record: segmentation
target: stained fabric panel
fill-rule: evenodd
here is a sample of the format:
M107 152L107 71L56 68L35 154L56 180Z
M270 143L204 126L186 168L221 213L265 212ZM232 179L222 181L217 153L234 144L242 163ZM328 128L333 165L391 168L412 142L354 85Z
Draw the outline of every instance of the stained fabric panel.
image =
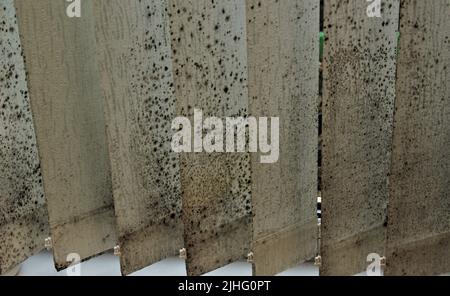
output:
M246 23L245 0L216 1L196 0L170 0L169 5L175 87L178 114L190 118L193 126L195 109L202 111L204 119L214 116L220 118L227 116L231 117L248 116ZM250 156L246 153L186 153L181 156L181 174L183 219L185 227L185 246L187 253L187 270L189 275L199 275L245 257L250 252L251 230L251 193Z
M48 226L47 213L43 191L40 165L37 150L24 64L13 0L0 0L0 7L0 274L6 273L31 256L43 249L45 239L48 235Z
M321 275L352 275L366 270L368 255L372 253L384 256L388 194L388 181L392 144L392 130L395 90L397 32L398 26L399 0L382 1L381 17L371 17L367 12L368 5L367 1L351 0L332 0L325 2L324 12L325 18L324 24L326 40L324 54L323 140L322 182Z
M128 274L170 256L177 255L183 247L183 224L181 220L181 195L179 161L178 155L171 151L171 120L175 118L176 105L173 87L172 65L167 7L167 1L146 0L142 1L94 0L97 37L97 51L100 68L102 89L104 93L107 119L115 210L117 219L122 273Z
M78 253L83 260L112 248L116 242L115 225L111 184L102 94L100 88L100 81L95 56L95 40L92 1L82 1L82 18L69 18L66 14L66 0L16 0L17 15L24 51L33 113L41 162L44 187L48 205L50 228L55 262L58 269L68 267L67 256L72 253Z
M450 75L450 0L421 1L405 0L401 3L400 34L400 45L398 63L396 110L395 115L393 153L387 241L388 245L386 275L434 275L450 272L450 104L450 86L448 82Z
M316 212L317 192L318 131L317 120L317 108L319 72L318 66L319 54L318 32L319 28L319 1L312 0L300 1L289 0L283 1L261 1L247 0L247 20L250 115L260 117L279 117L280 124L279 147L279 159L274 164L261 163L261 154L253 154L252 159L252 189L253 227L253 267L255 275L273 275L315 257L317 250L317 216Z

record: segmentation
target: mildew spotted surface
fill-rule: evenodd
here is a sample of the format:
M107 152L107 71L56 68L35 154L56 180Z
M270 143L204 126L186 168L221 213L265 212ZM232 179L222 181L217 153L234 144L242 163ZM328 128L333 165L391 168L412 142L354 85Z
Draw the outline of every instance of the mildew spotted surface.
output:
M275 164L260 164L258 155L252 156L252 203L254 215L253 224L253 233L254 273L258 275L273 275L314 257L317 250L317 216L316 212L317 190L317 146L318 141L317 104L319 73L318 63L319 55L318 33L319 25L319 1L313 0L302 1L290 0L276 1L247 0L248 57L250 112L252 116L280 117L280 160Z
M450 272L450 83L450 0L423 1L407 0L401 2L400 30L401 34L398 62L397 92L396 96L392 169L390 197L389 203L387 241L388 245L386 275L434 275Z
M112 194L110 168L102 96L96 60L94 23L92 1L82 1L82 18L69 18L66 14L67 1L62 0L15 0L20 30L26 61L30 94L42 169L44 187L47 200L55 263L58 269L68 266L67 255L71 253L78 253L82 259L86 259L112 248L116 243L116 233Z
M14 5L13 0L0 0L0 7L0 274L7 272L23 261L43 248L45 239L48 235L48 223L42 184L41 171L37 150L25 70Z
M395 89L397 32L398 26L399 0L382 0L382 18L371 18L367 16L367 2L356 0L325 0L325 31L323 121L323 146L321 254L322 258L321 275L352 275L366 270L368 253L384 254L388 194L388 181L392 143L392 131Z
M115 209L118 225L119 242L121 250L121 268L125 275L170 256L176 255L183 246L183 224L181 220L181 194L179 160L178 155L172 152L171 145L172 132L171 123L176 115L176 103L173 89L172 62L170 48L169 23L167 11L167 1L155 0L132 1L114 0L96 0L94 4L97 36L97 51L102 78L102 87L106 101L109 142L112 169Z
M174 68L175 91L178 115L193 117L194 108L202 109L205 117L214 116L219 117L228 116L232 117L248 115L248 107L245 0L212 1L208 0L169 0L172 51ZM210 271L244 257L249 252L251 236L251 191L250 158L247 153L220 154L195 153L181 156L181 172L183 220L185 225L185 247L187 251L187 267L189 275L197 275Z

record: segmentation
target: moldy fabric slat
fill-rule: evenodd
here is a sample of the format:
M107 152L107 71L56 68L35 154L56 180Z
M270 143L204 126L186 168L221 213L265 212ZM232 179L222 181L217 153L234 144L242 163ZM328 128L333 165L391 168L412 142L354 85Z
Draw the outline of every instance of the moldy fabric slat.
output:
M44 187L47 200L54 257L57 269L62 269L71 264L66 260L69 254L76 253L84 260L113 248L116 243L116 232L111 183L111 179L102 94L96 59L94 21L92 1L81 1L81 18L69 18L66 12L67 1L63 0L15 0L19 25L26 61L31 102L34 119L41 162Z
M324 3L325 31L323 116L322 207L321 252L322 260L321 275L353 275L366 270L368 255L374 253L384 257L385 244L388 196L388 179L390 168L392 145L392 132L395 89L397 36L399 12L399 0L381 1L381 18L368 9L372 3L358 0L331 0Z
M253 263L254 275L274 275L307 260L314 258L317 251L318 222L316 213L318 188L317 166L318 162L318 144L317 105L319 85L319 45L318 41L319 21L319 1L311 0L299 1L295 0L275 1L247 0L247 21L250 115L258 117L278 117L280 122L279 143L279 158L273 163L261 163L261 153L252 155L252 206L254 215L253 222Z
M450 0L423 1L417 0L401 0L400 43L397 80L396 109L395 115L392 172L390 182L390 197L388 211L387 259L386 275L435 275L450 272L450 83Z
M5 274L26 259L43 249L45 239L48 235L48 219L43 190L40 164L37 149L25 69L14 4L13 0L0 0L0 274Z
M183 224L181 220L181 193L179 159L177 154L172 151L171 144L172 131L170 122L176 117L176 104L173 87L172 65L167 7L167 1L155 0L132 1L114 0L94 0L97 40L97 52L101 76L101 83L105 101L114 196L115 211L117 219L122 273L128 274L170 256L177 255L183 246Z
M178 114L189 117L192 123L195 109L203 111L203 117L235 117L248 115L246 20L245 0L212 1L208 0L169 0L169 8L173 54L175 89ZM182 214L185 227L185 247L187 251L187 269L189 275L197 275L205 273L245 257L250 252L251 232L251 203L250 198L251 190L250 157L249 153L186 153L181 156Z

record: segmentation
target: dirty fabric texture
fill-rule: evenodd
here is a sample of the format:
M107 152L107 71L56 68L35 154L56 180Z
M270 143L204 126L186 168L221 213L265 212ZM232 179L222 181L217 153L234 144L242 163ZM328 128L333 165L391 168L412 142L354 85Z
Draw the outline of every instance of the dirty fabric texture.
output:
M173 92L172 66L167 8L167 1L155 0L134 1L112 0L95 0L94 4L97 38L97 51L102 79L102 87L105 99L115 209L121 255L121 266L123 274L128 274L170 256L176 255L183 246L181 211L181 196L179 162L178 155L172 152L171 143L172 132L170 123L175 116L176 104Z
M216 1L198 0L170 0L169 8L173 53L175 88L178 114L191 118L193 124L194 108L202 109L204 118L212 116L221 118L226 117L248 116L247 64L247 47L245 29L246 23L245 0ZM187 251L187 269L189 275L198 275L215 269L245 257L249 253L251 237L251 203L250 156L246 153L204 153L183 154L181 158L181 172L183 220L185 225L185 247Z
M43 182L47 200L55 263L58 270L68 266L67 254L78 253L83 260L112 248L116 244L115 224L105 124L102 105L103 101L100 90L100 83L95 58L95 38L91 1L82 1L82 18L69 18L66 14L66 0L15 0L17 13L29 80L29 86L42 170Z
M10 0L0 0L0 275L6 273L29 257L40 251L44 246L44 241L48 234L48 220L43 192L40 165L37 150L25 71L19 34L15 13L14 2Z
M450 121L450 18L450 0L436 0L431 4L427 1L402 0L400 26L401 38L398 65L397 92L394 131L393 156L390 197L388 214L387 263L385 275L435 275L450 272Z
M318 141L317 104L319 72L318 68L319 50L318 38L319 22L319 1L312 0L302 1L291 0L281 1L271 0L267 1L249 0L247 4L247 19L250 115L260 117L280 117L280 156L278 162L271 164L261 164L259 154L252 155L252 206L254 215L253 222L253 262L255 275L273 275L314 257L317 251L317 235L318 231L316 210L317 194L317 145Z
M324 23L326 39L324 57L323 139L323 149L321 254L322 258L321 275L352 275L366 270L368 256L371 252L384 256L388 194L388 180L392 143L392 131L395 90L396 53L399 6L399 0L382 1L382 18L368 17L367 12L368 2L359 0L325 0Z

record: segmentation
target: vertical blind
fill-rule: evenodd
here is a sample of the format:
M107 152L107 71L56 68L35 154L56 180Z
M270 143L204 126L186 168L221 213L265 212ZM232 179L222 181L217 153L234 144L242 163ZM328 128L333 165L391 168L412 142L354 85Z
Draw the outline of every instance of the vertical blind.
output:
M115 248L124 276L171 256L184 256L188 275L200 275L241 259L252 263L254 275L273 275L316 257L322 275L350 275L365 271L371 253L385 258L386 275L429 275L450 272L450 87L447 82L450 75L450 0L382 0L379 18L368 11L369 2L358 0L270 0L266 1L246 0L81 0L81 18L68 17L66 0L0 0L0 274L5 273L44 248L44 241L52 247L56 269L67 268L74 253L83 261ZM190 143L198 153L176 153L172 146L174 118L195 122L201 115L204 126L192 126L193 138L218 128L217 118L268 118L269 128L279 120L279 155L274 163L261 163L264 153L239 153L213 152L202 149L208 138ZM319 33L322 21L325 38L322 84L319 75ZM317 198L321 194L322 204L321 225L317 218ZM319 141L319 105L323 116L321 141Z

